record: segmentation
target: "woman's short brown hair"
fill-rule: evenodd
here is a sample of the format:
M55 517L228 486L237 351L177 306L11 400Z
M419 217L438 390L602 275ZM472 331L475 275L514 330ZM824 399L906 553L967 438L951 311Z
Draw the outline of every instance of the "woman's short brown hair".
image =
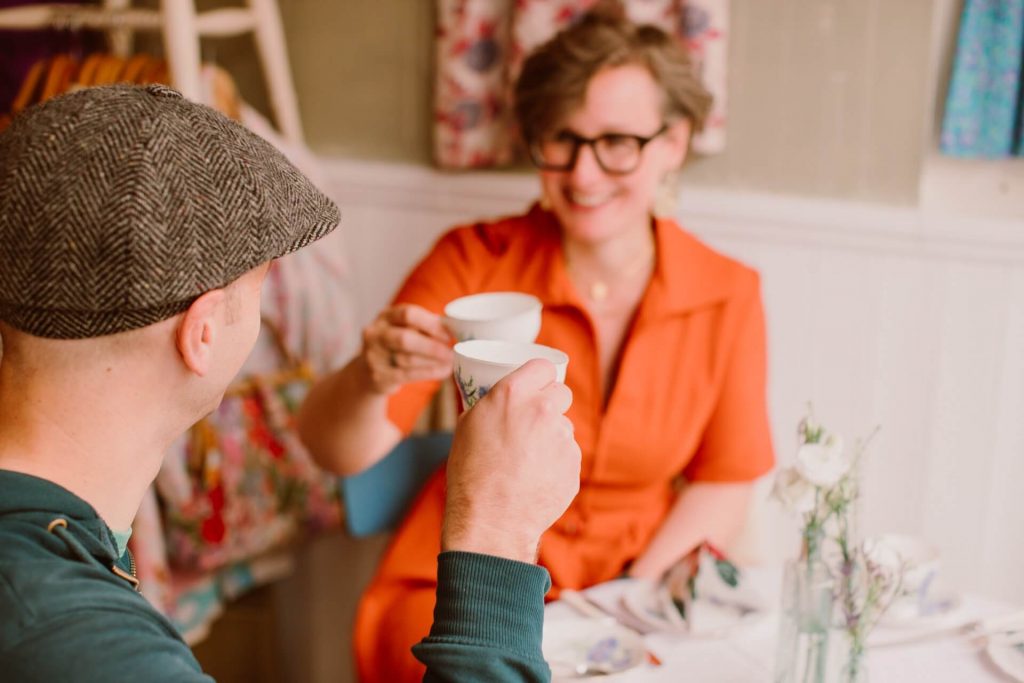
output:
M664 93L664 114L667 120L688 119L695 133L702 129L711 106L712 97L702 84L687 53L677 40L657 27L630 23L618 12L605 7L589 13L534 50L525 61L515 86L515 113L524 141L531 142L552 131L583 101L589 81L603 68L637 64L647 68Z

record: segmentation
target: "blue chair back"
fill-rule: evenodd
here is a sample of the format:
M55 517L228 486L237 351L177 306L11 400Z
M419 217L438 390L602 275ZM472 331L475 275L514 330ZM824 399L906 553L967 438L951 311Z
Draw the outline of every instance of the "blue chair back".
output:
M408 508L427 480L447 458L452 442L452 435L449 431L410 436L401 441L390 453L372 467L356 475L341 478L339 485L346 517L346 525L351 535L361 537L391 530L404 516Z

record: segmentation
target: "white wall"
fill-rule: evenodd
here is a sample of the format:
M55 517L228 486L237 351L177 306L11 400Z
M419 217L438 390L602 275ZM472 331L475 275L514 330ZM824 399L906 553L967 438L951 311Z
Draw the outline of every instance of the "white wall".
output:
M883 426L868 454L862 522L865 532L898 531L923 534L942 547L948 578L965 590L1024 602L1024 345L1024 224L930 215L914 209L879 208L860 204L694 189L682 192L681 222L708 242L761 270L769 326L770 406L777 450L782 462L792 457L794 428L809 400L821 419L849 439ZM533 177L514 174L447 174L405 165L340 162L329 164L330 191L340 203L364 322L386 303L403 276L443 229L453 224L520 210L537 194ZM769 507L767 526L777 547L794 540L780 513Z
M883 427L870 449L864 480L863 528L867 534L890 530L922 534L941 546L949 579L964 589L1024 602L1024 506L1016 495L1024 485L1024 226L942 219L912 211L875 210L857 206L788 200L695 196L686 223L713 244L759 268L763 275L770 339L770 404L779 455L788 458L793 445L792 431L806 400L812 400L821 418L849 437L868 433L875 424Z

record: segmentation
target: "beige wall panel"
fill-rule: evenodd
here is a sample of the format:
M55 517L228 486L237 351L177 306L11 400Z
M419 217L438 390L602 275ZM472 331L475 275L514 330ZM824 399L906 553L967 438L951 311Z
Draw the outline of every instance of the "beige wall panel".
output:
M429 162L430 145L434 7L431 0L279 0L282 12L307 138L316 151L366 158Z
M728 149L720 156L698 160L687 170L689 182L743 189L910 204L916 203L918 179L929 114L927 95L932 5L928 0L866 0L734 0L730 49L730 116Z
M935 3L928 0L733 0L730 52L730 120L728 149L719 156L692 160L684 182L741 189L908 204L916 204L923 153L928 141L934 102L929 90ZM321 153L357 158L428 162L430 148L434 2L426 0L280 0L305 128L311 145ZM248 96L261 105L262 91L250 52L227 40L213 46L217 59L238 75ZM206 0L205 5L224 4L226 0Z

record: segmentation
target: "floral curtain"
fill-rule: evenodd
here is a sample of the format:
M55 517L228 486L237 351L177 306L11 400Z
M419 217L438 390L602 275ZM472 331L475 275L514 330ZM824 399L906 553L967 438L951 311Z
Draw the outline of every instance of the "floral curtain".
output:
M1022 136L1022 56L1024 52L1024 0L965 0L959 32L956 55L945 110L940 146L944 153L956 156L993 158L1024 155L1024 140Z
M435 161L439 167L458 169L488 167L506 164L513 160L515 139L510 102L511 89L525 54L594 5L597 0L438 0L437 62L435 92ZM694 150L706 154L721 151L725 146L728 0L624 0L627 15L637 23L654 24L679 37L696 59L706 86L714 96L714 106L704 132L694 140Z

